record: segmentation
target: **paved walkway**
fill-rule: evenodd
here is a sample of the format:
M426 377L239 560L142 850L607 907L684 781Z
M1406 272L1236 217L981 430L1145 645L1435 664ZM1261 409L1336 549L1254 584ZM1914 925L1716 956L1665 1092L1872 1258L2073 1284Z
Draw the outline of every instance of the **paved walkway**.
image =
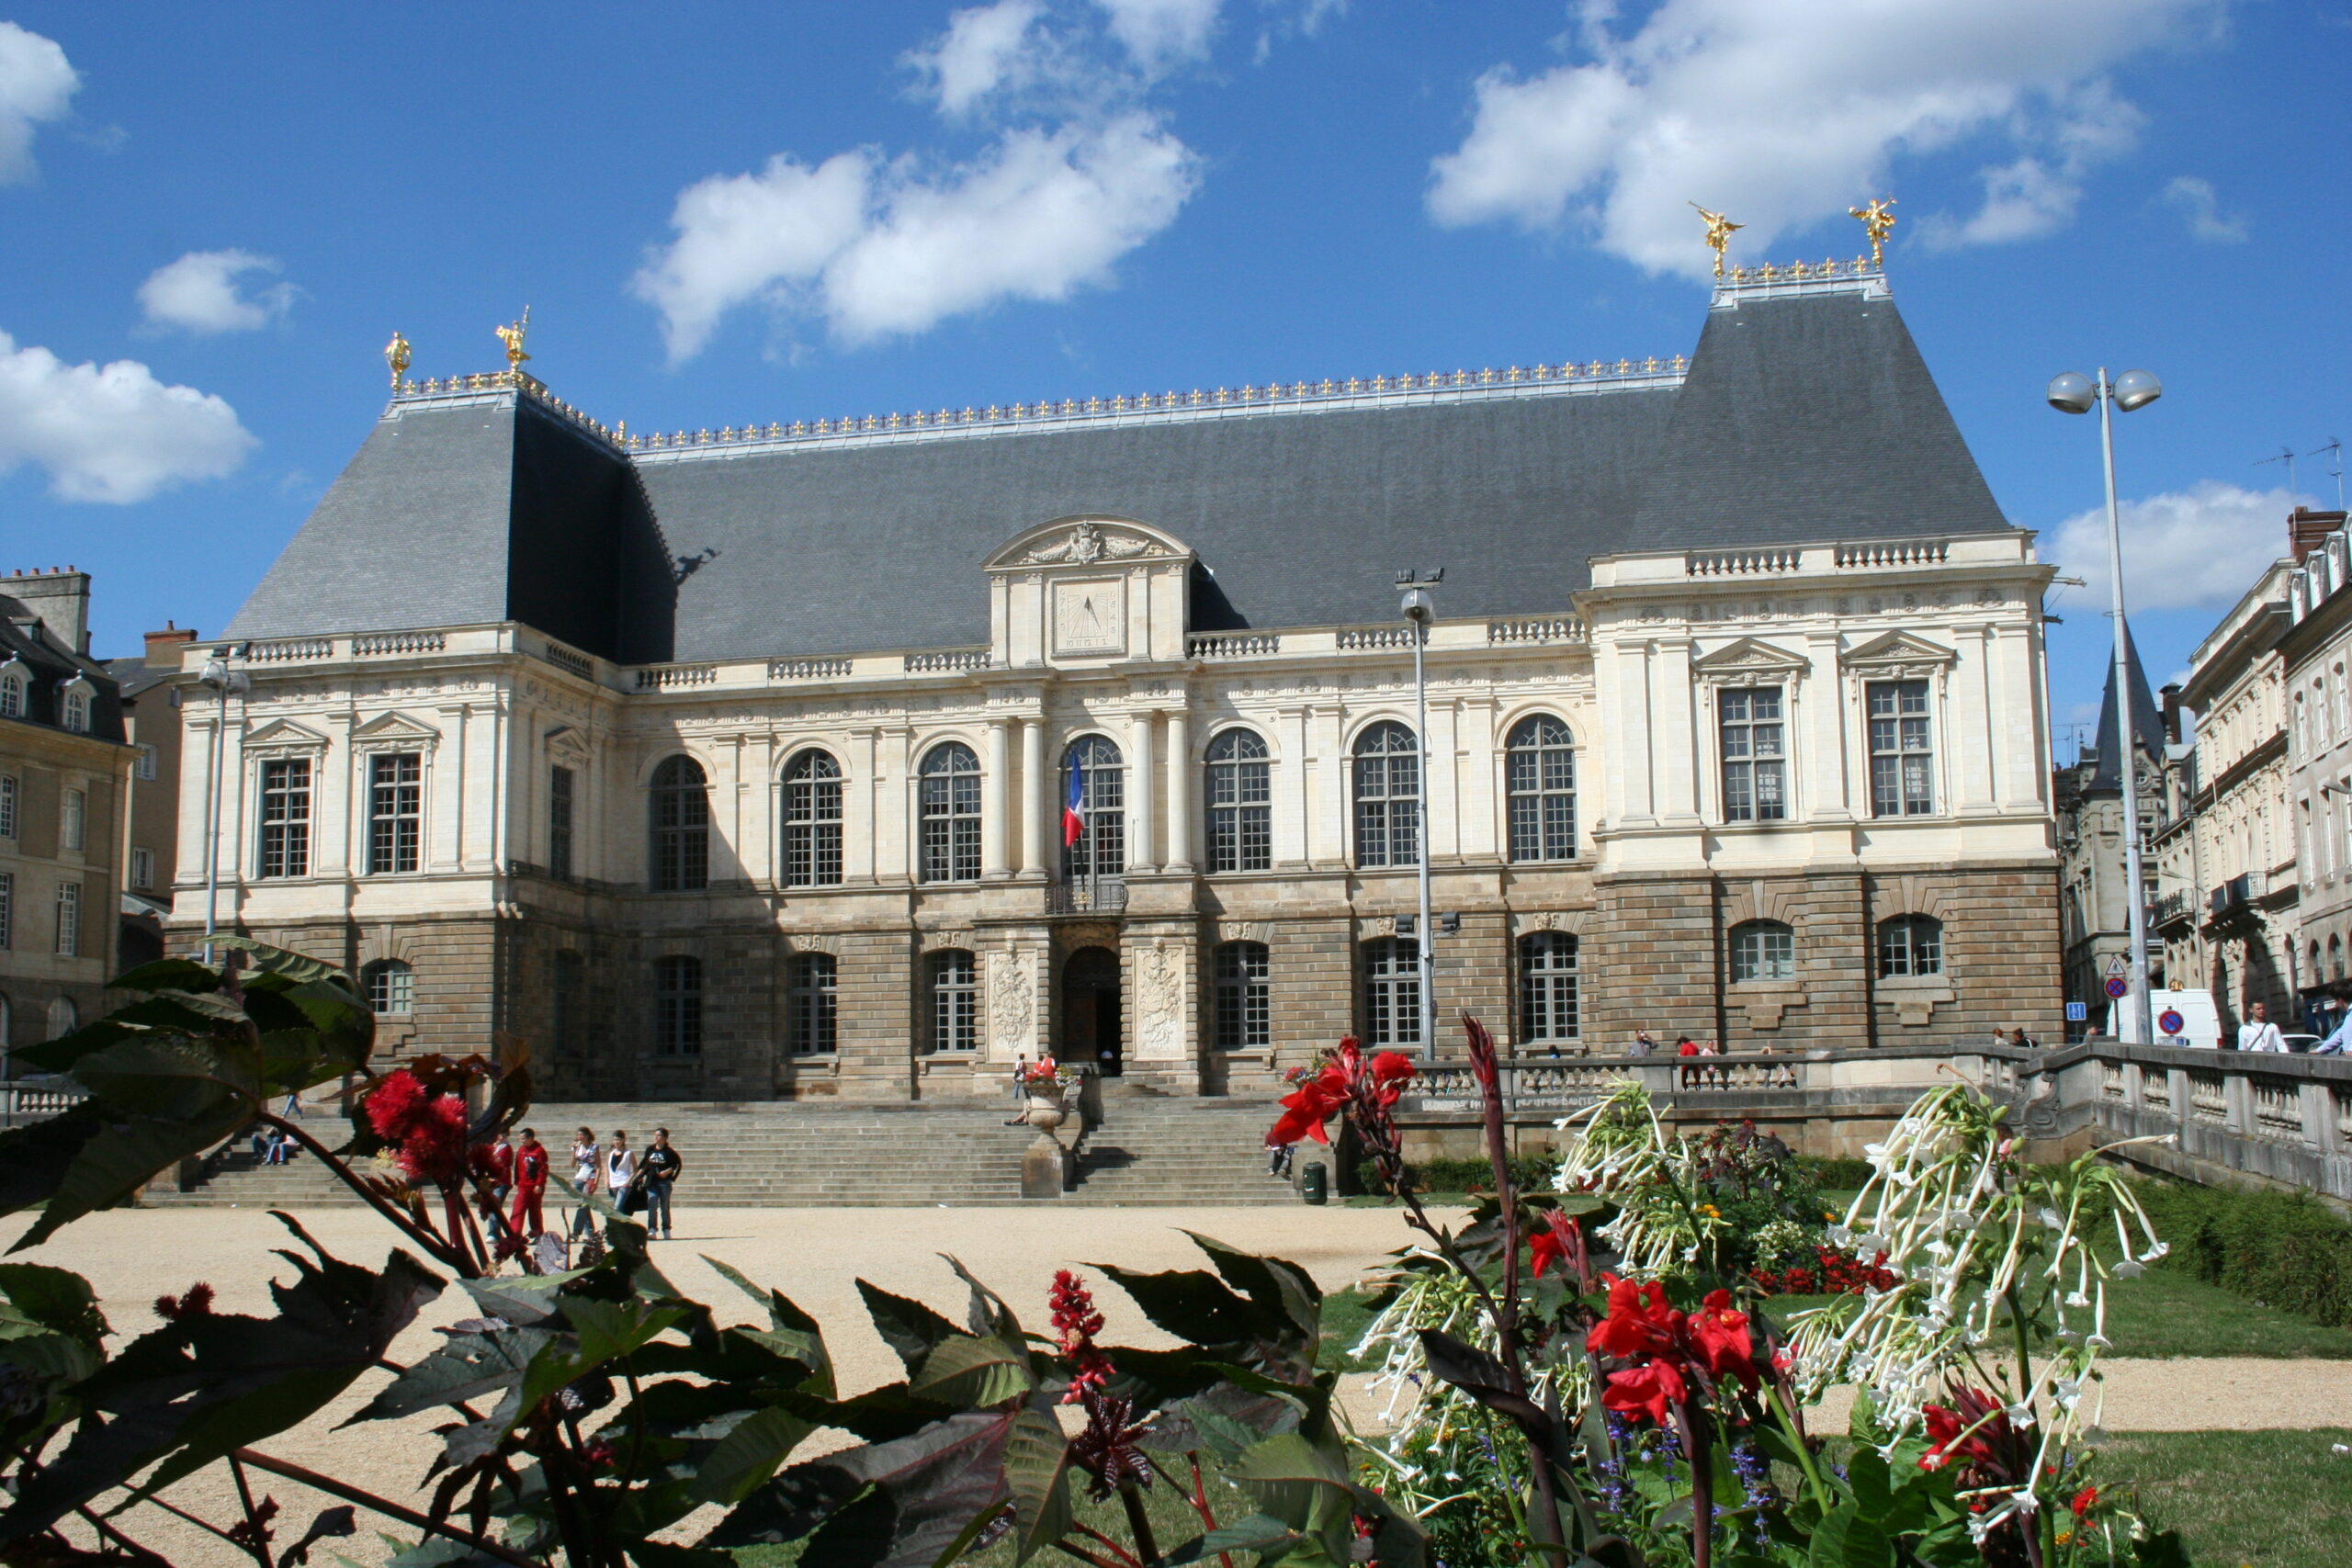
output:
M704 1252L726 1260L757 1281L779 1287L825 1325L844 1390L856 1391L898 1378L900 1365L870 1327L854 1285L858 1277L962 1318L966 1292L938 1254L953 1253L1007 1300L1033 1330L1046 1330L1046 1292L1054 1269L1103 1260L1143 1270L1204 1267L1184 1229L1299 1261L1327 1291L1355 1283L1411 1238L1396 1210L1285 1209L860 1209L684 1211L681 1238L656 1247L656 1259L683 1291L712 1303L723 1321L754 1322L760 1311L700 1260ZM123 1341L153 1325L149 1302L204 1279L219 1289L220 1311L267 1313L266 1279L289 1271L268 1253L291 1238L259 1210L122 1211L85 1219L21 1258L72 1269L90 1278ZM2112 1431L2352 1426L2352 1361L2234 1359L2110 1362L2105 1426ZM375 1389L372 1379L315 1419L260 1446L396 1499L413 1501L440 1416L334 1430ZM320 1241L337 1256L378 1267L395 1238L368 1211L337 1208L301 1216ZM137 1534L187 1568L250 1562L190 1529L141 1508ZM1168 1344L1114 1288L1100 1292L1108 1343ZM394 1359L412 1360L438 1342L432 1327L470 1314L466 1297L452 1290L392 1349ZM173 1500L220 1521L233 1517L228 1486L206 1476L171 1488ZM272 1481L296 1534L328 1499ZM1363 1376L1348 1379L1347 1402L1369 1430ZM371 1534L341 1549L363 1562L382 1560ZM1815 1416L1816 1430L1842 1430L1846 1411L1833 1406Z

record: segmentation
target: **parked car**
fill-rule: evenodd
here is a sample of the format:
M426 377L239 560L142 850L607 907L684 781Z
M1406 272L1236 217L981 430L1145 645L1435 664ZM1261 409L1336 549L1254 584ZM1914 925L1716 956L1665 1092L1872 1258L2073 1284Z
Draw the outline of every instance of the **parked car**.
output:
M2282 1038L2287 1048L2290 1053L2308 1054L2322 1042L2323 1037L2317 1034L2294 1032L2282 1034Z

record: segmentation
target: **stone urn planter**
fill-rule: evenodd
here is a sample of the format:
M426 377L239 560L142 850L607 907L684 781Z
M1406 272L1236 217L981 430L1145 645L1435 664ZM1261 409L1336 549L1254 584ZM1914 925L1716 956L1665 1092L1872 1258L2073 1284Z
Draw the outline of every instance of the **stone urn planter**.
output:
M1027 1098L1026 1122L1043 1134L1050 1134L1067 1120L1068 1111L1065 1101L1059 1097L1049 1098L1032 1094Z

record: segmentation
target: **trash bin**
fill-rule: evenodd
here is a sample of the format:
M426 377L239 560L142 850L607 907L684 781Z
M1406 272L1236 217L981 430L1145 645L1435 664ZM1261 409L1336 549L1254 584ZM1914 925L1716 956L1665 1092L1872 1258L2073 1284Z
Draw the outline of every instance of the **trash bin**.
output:
M1329 1193L1327 1168L1321 1162L1309 1162L1303 1169L1301 1179L1301 1191L1306 1203L1321 1206L1327 1203Z

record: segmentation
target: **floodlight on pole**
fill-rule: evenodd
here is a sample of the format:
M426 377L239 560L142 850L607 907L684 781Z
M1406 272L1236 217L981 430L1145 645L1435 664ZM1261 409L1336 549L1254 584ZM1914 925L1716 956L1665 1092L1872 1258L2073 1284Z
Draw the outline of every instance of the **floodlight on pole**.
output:
M222 789L222 753L226 741L227 699L232 693L242 694L249 690L251 677L230 663L232 649L225 645L216 648L198 672L198 682L214 693L214 717L208 758L208 823L206 879L205 963L214 963L218 914L219 853Z
M2160 399L2163 388L2154 374L2141 370L2128 371L2111 381L2102 366L2095 380L2079 373L2064 373L2049 382L2045 399L2059 411L2079 415L2098 408L2107 513L2112 618L2114 622L2112 678L2119 724L2119 763L2123 807L2129 942L2129 998L2116 1036L2124 1043L2145 1043L2152 1040L2147 967L2147 919L2138 804L2137 740L2132 700L2131 650L2126 623L2111 411L2133 412Z

